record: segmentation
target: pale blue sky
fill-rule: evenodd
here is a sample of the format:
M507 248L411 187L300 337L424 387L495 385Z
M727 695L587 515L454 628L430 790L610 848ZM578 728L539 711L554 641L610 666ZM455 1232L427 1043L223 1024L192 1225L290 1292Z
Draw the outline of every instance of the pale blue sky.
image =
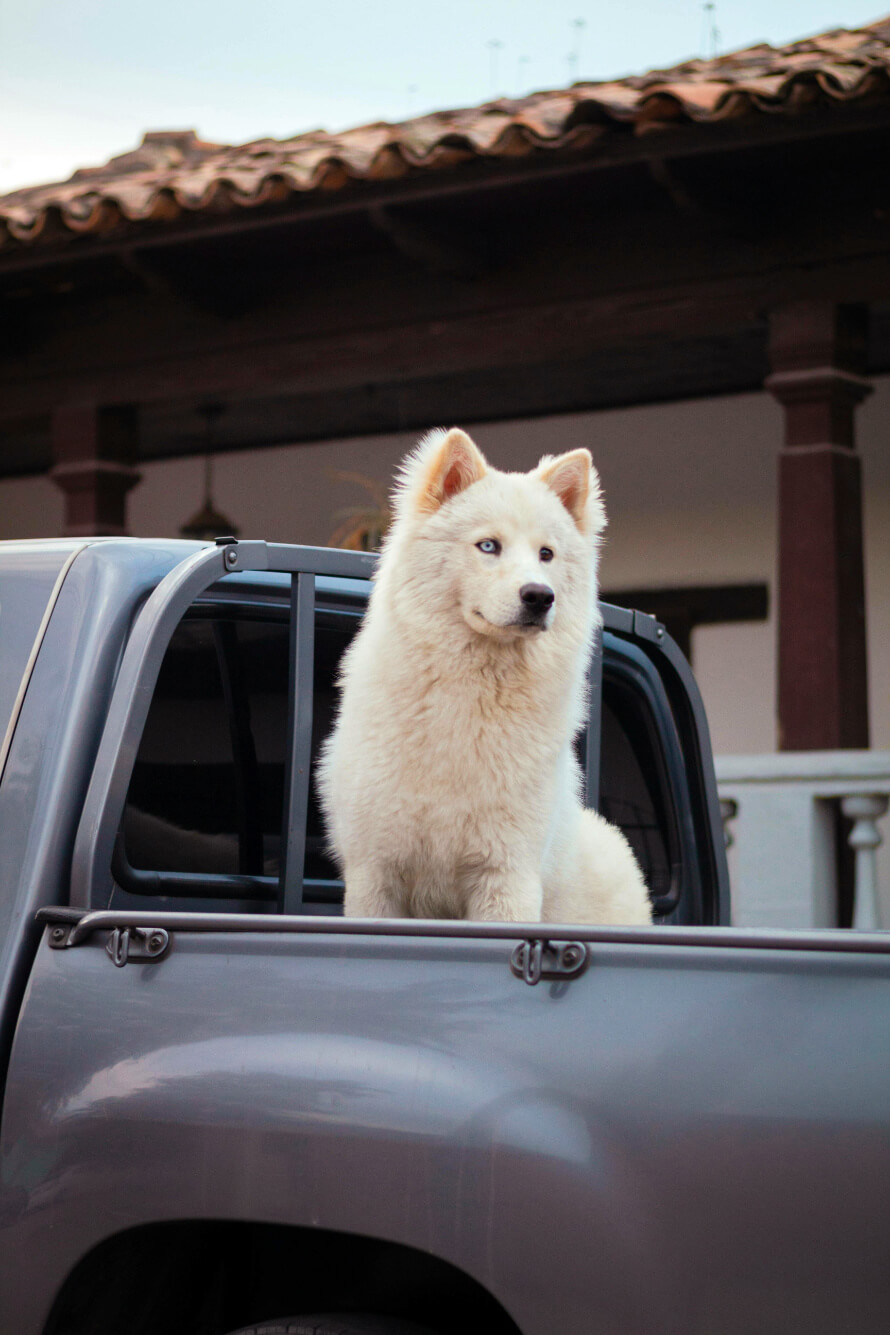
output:
M708 54L707 20L700 0L408 0L155 0L0 0L0 191L66 178L77 166L94 165L137 144L146 129L194 128L206 139L237 143L266 135L279 137L315 127L339 129L377 119L398 120L432 109L474 104L500 93L514 95L569 83L573 77L603 79ZM720 52L766 40L776 45L832 27L862 25L881 16L880 2L819 0L715 0Z

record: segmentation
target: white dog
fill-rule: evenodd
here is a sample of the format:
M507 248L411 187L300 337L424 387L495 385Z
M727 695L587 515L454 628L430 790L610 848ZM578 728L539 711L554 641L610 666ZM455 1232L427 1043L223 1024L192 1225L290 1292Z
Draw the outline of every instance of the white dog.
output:
M344 872L346 915L633 924L652 921L642 874L622 833L580 803L580 773L571 745L585 714L585 672L597 619L596 569L599 538L606 521L596 473L587 449L544 460L529 474L504 473L490 467L465 432L439 430L428 435L405 462L395 498L395 514L363 625L342 660L340 714L321 756L321 792L331 844Z

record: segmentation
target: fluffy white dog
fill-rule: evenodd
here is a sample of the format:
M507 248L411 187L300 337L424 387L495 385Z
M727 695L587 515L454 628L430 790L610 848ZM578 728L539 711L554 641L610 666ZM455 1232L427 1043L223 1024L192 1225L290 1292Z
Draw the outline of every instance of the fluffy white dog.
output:
M545 459L529 474L504 473L490 467L465 432L439 430L428 435L405 461L395 497L395 515L362 627L342 660L340 713L322 755L321 790L331 844L344 872L346 915L629 924L649 923L652 914L643 878L623 833L580 803L580 773L571 745L585 714L585 674L593 632L598 623L596 570L599 539L606 522L597 475L587 449Z

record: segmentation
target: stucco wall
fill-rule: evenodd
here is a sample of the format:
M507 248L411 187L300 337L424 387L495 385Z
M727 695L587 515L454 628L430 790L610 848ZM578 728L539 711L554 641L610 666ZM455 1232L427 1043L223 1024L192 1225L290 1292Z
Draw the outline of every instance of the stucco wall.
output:
M0 539L5 540L58 536L63 522L63 498L60 489L43 475L0 481Z
M775 608L776 452L781 436L781 412L766 394L756 394L608 412L467 426L495 465L518 469L531 467L542 454L588 445L602 474L610 521L602 568L603 585L610 588L765 581L770 589L770 618L766 623L703 627L694 633L693 660L709 713L716 752L756 753L775 749ZM331 470L351 470L386 481L415 436L407 433L222 456L216 463L215 502L238 524L244 536L323 544L337 524L336 511L365 500L359 487L332 479ZM872 746L890 748L890 426L890 381L887 377L859 413L859 445L864 461L866 549ZM172 532L200 502L200 462L191 460L151 465L130 500L133 533L144 535Z
M543 454L589 445L601 472L610 520L602 567L603 585L609 588L762 581L770 587L770 619L764 623L699 628L693 638L694 665L708 709L715 752L750 753L774 750L776 452L781 435L781 412L766 394L756 394L607 412L468 426L493 463L503 468L529 468ZM366 499L359 486L332 479L331 470L351 470L386 481L414 439L413 432L223 455L216 462L215 501L245 535L323 545L338 522L336 512ZM872 746L890 749L890 378L885 377L860 411L858 441L864 464L866 556ZM201 501L201 461L192 459L146 465L142 482L130 496L130 528L138 536L174 533ZM29 478L0 484L0 527L3 537L47 536L59 531L62 509L59 491L44 478Z

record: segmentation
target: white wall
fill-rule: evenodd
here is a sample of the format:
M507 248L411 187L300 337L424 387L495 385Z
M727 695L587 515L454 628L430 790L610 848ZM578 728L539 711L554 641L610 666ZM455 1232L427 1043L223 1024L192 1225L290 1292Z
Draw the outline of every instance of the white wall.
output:
M45 476L36 476L0 481L0 539L6 540L56 536L60 535L63 519L63 497L60 489Z
M776 455L782 431L780 410L765 393L665 405L481 425L465 424L497 467L530 468L542 454L589 445L601 472L610 520L602 567L603 584L610 588L764 581L770 588L771 614L767 623L703 627L693 634L693 661L709 714L715 752L758 753L775 749L775 606ZM215 502L247 536L324 545L338 522L336 511L367 499L358 486L331 478L332 470L351 470L386 481L414 439L414 432L222 455L216 462ZM858 443L864 463L866 558L872 746L890 749L890 553L890 378L884 378L859 413ZM172 535L202 500L202 461L187 459L145 465L142 482L129 496L130 529L139 536ZM37 478L0 483L0 537L46 536L58 532L62 516L61 494L48 480Z
M715 752L759 753L775 749L775 640L776 454L783 432L780 410L765 393L665 405L481 425L465 424L497 467L530 468L542 454L589 445L601 472L610 520L602 567L603 584L610 588L763 581L770 587L770 616L768 622L699 628L693 636L693 658L711 723ZM415 437L406 433L221 456L216 465L215 503L248 535L323 545L335 527L337 510L366 500L360 487L332 479L331 470L349 470L387 481ZM884 378L860 412L858 441L864 464L866 553L872 746L890 748L890 454L886 433L890 414L890 378ZM147 466L142 484L130 497L132 531L141 535L173 532L200 503L201 462L189 460Z

